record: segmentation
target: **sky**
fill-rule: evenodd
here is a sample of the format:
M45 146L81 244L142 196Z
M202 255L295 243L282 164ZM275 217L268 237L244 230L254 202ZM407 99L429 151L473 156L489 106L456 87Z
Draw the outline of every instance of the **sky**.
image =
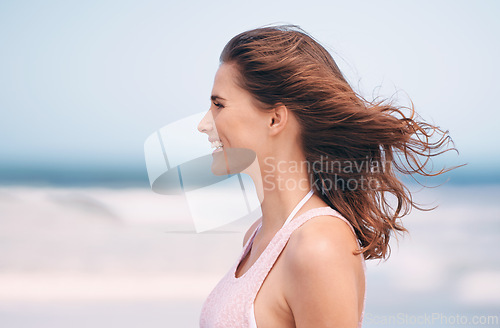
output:
M149 135L164 126L187 116L209 110L209 97L221 50L230 38L242 31L273 23L288 23L298 25L315 37L329 50L354 89L364 96L396 97L401 105L409 105L411 100L422 118L449 131L460 154L444 158L452 164L470 163L462 172L482 174L495 171L500 163L497 132L500 115L495 97L499 94L500 22L500 3L496 1L259 1L246 2L226 1L184 2L162 1L0 1L0 168L5 172L21 174L33 169L60 170L94 169L145 174L144 142Z

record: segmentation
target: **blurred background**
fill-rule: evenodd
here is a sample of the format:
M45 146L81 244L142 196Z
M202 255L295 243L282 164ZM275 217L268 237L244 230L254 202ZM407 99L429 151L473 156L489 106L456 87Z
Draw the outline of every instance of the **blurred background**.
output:
M500 204L500 160L497 131L500 114L496 97L499 93L500 57L500 2L496 1L274 1L233 2L115 1L3 1L0 5L0 327L197 327L203 300L240 255L242 238L250 222L243 222L233 230L196 233L187 232L186 208L181 197L157 195L151 191L144 159L144 140L165 124L208 110L210 93L220 51L229 39L242 31L272 23L289 23L301 26L329 50L354 89L368 99L393 97L400 105L413 105L422 118L449 131L460 154L448 153L435 161L436 167L469 164L438 178L424 181L430 185L445 184L438 188L424 189L412 184L416 201L439 208L431 212L414 211L403 221L411 235L392 240L392 257L386 262L368 261L368 284L364 327L432 326L499 327L500 291ZM472 324L473 316L482 316L482 324ZM426 316L436 319L419 322Z

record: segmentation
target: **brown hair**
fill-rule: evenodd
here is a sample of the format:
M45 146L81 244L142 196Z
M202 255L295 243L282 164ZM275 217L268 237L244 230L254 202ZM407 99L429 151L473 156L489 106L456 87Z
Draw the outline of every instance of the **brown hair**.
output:
M261 110L271 109L279 103L284 104L295 116L300 124L302 147L308 163L323 162L325 157L335 160L334 170L322 168L309 173L315 189L325 202L348 219L354 228L361 247L361 252L366 259L388 258L390 254L389 240L391 232L408 232L398 220L409 213L412 207L422 210L429 210L419 207L412 199L411 191L398 179L396 173L434 176L452 169L443 169L434 173L426 167L431 157L456 148L440 150L451 141L448 131L443 131L438 127L418 120L412 103L409 116L405 116L403 110L409 107L397 106L383 100L367 101L352 89L327 50L297 25L280 25L257 28L238 34L229 41L221 53L220 62L234 64L239 74L237 84L251 94ZM371 185L368 189L359 187L363 179ZM336 185L325 188L326 182L334 180ZM430 141L432 134L438 135L438 140ZM397 204L391 206L391 197L395 198ZM358 188L349 188L354 182ZM369 169L358 169L364 165Z

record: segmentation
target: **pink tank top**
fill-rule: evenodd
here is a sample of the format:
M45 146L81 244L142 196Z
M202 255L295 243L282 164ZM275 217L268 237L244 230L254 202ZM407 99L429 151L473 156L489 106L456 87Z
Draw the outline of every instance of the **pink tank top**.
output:
M203 305L200 318L200 328L256 328L253 303L260 288L275 262L285 246L291 234L299 227L313 217L325 215L332 215L346 222L354 233L355 232L350 223L336 211L329 207L321 207L309 210L292 220L278 231L253 265L239 277L235 277L236 270L240 262L249 251L254 238L260 226L256 228L251 237L246 243L238 260L210 293ZM363 305L363 309L358 326L362 327L366 297L366 287ZM365 273L365 287L366 285L366 265L363 256L361 256Z

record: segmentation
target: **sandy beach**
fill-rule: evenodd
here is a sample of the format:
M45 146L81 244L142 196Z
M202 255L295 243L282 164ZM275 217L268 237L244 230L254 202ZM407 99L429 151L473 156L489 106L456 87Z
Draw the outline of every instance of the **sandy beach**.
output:
M225 230L195 233L182 197L156 195L150 189L61 188L0 187L0 319L2 327L196 327L202 303L213 287L234 262L241 251L243 235L251 221L241 221ZM393 241L391 258L387 262L367 261L368 279L365 327L401 327L412 323L408 318L425 314L500 315L500 257L497 245L500 238L500 186L458 186L424 190L416 194L416 199L431 206L441 204L432 212L413 211L403 222L411 234ZM381 318L399 315L408 319L392 324L381 324ZM427 326L446 327L440 319Z

